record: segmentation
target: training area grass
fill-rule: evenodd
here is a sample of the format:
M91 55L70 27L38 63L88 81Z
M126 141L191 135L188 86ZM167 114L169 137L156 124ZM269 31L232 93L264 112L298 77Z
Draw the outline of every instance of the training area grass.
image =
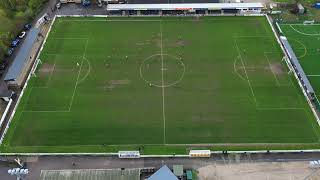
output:
M40 57L42 63L38 67L35 75L29 82L7 134L2 150L13 152L99 152L137 149L141 147L149 153L184 152L193 145L197 149L204 147L222 149L231 149L238 146L242 149L290 148L313 147L319 144L319 129L315 119L292 73L289 74L285 62L281 61L283 54L265 17L223 17L179 18L175 17L159 18L69 18L56 19Z
M319 62L320 54L320 49L319 45L320 41L320 24L307 25L299 24L281 24L281 28L284 34L287 38L296 54L302 67L303 67L304 71L313 87L316 95L319 100L320 97L320 60Z

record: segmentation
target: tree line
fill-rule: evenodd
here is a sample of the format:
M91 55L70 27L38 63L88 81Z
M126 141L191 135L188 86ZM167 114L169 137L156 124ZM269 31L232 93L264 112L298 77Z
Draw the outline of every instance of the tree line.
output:
M23 28L24 24L25 24L32 20L39 12L43 6L48 0L0 0L0 61L2 61L7 51L10 46L11 41L18 35Z

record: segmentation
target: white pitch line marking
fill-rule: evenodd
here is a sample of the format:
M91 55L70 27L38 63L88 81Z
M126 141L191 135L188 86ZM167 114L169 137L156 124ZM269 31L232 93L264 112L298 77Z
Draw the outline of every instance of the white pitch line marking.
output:
M234 68L234 72L238 75L239 78L240 76L240 79L245 80L245 78L242 78L244 77L240 75L237 70L236 65L238 58L239 57L235 58L235 60L233 64Z
M56 60L55 59L54 64L52 70L50 72L49 77L47 81L45 86L35 86L31 87L31 89L36 88L49 88L49 84L52 78L53 73L55 69L56 64Z
M310 77L320 77L320 75L318 74L311 74L306 76Z
M78 85L79 84L86 80L86 79L89 75L91 71L91 64L89 60L87 59L89 58L85 58L88 64L88 70L86 74L83 78L78 81Z
M319 36L320 34L320 33L313 34L307 33L302 32L296 29L291 25L290 26L291 28L298 33L303 34L301 35L312 36Z
M281 24L283 27L283 25L292 26L290 25L298 26L296 25L305 26L315 26L320 25L320 24L311 24L307 25L303 24L291 23L293 24Z
M83 54L81 63L78 74L74 89L71 99L69 107L69 110L68 110L70 113L71 109L74 99L75 94L77 87L78 83L82 68L84 59L85 59L86 49L87 51L88 41L89 41L87 38L86 42L85 47Z
M236 48L238 52L243 68L244 66L244 70L249 86L251 91L255 104L256 105L257 105L257 101L252 87L251 84L251 83L248 76L245 65L243 61L243 58L242 58L240 50L237 43L236 38L235 41Z
M162 34L163 36L162 28L162 24L160 20L160 47L161 53L160 51L161 57L161 67L162 71L161 69L162 83L162 106L163 122L163 128L164 126L163 135L164 133L163 141L165 145L166 143L166 131L165 129L166 125L165 108L165 94L164 77L164 68L163 51L163 41Z
M53 67L50 73L48 80L46 84L46 87L49 87L49 83L51 82L52 76L55 69L56 64L56 60L55 59Z

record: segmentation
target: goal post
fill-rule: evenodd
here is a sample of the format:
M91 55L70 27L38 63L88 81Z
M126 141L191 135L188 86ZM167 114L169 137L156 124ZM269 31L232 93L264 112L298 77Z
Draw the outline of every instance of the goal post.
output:
M312 25L316 22L313 20L307 20L303 22L303 25Z

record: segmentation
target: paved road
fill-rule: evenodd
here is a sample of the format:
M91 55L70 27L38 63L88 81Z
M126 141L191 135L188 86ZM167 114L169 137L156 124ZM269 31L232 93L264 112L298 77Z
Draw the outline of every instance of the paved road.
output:
M124 168L161 167L164 163L170 167L175 164L182 164L185 168L196 169L201 167L218 163L224 164L233 163L248 162L252 163L257 162L275 162L298 161L303 161L316 160L320 159L320 153L279 153L277 154L234 154L222 155L224 154L214 155L210 158L155 158L133 159L118 159L117 157L95 156L53 156L31 157L23 158L27 163L30 173L28 176L28 180L35 180L39 177L41 170L75 169L101 169L120 168ZM0 180L8 180L15 179L7 174L7 170L15 166L16 165L4 162L0 162ZM11 160L15 157L6 157L7 159Z
M153 4L170 3L217 3L220 1L218 0L128 0L128 3L135 4Z

